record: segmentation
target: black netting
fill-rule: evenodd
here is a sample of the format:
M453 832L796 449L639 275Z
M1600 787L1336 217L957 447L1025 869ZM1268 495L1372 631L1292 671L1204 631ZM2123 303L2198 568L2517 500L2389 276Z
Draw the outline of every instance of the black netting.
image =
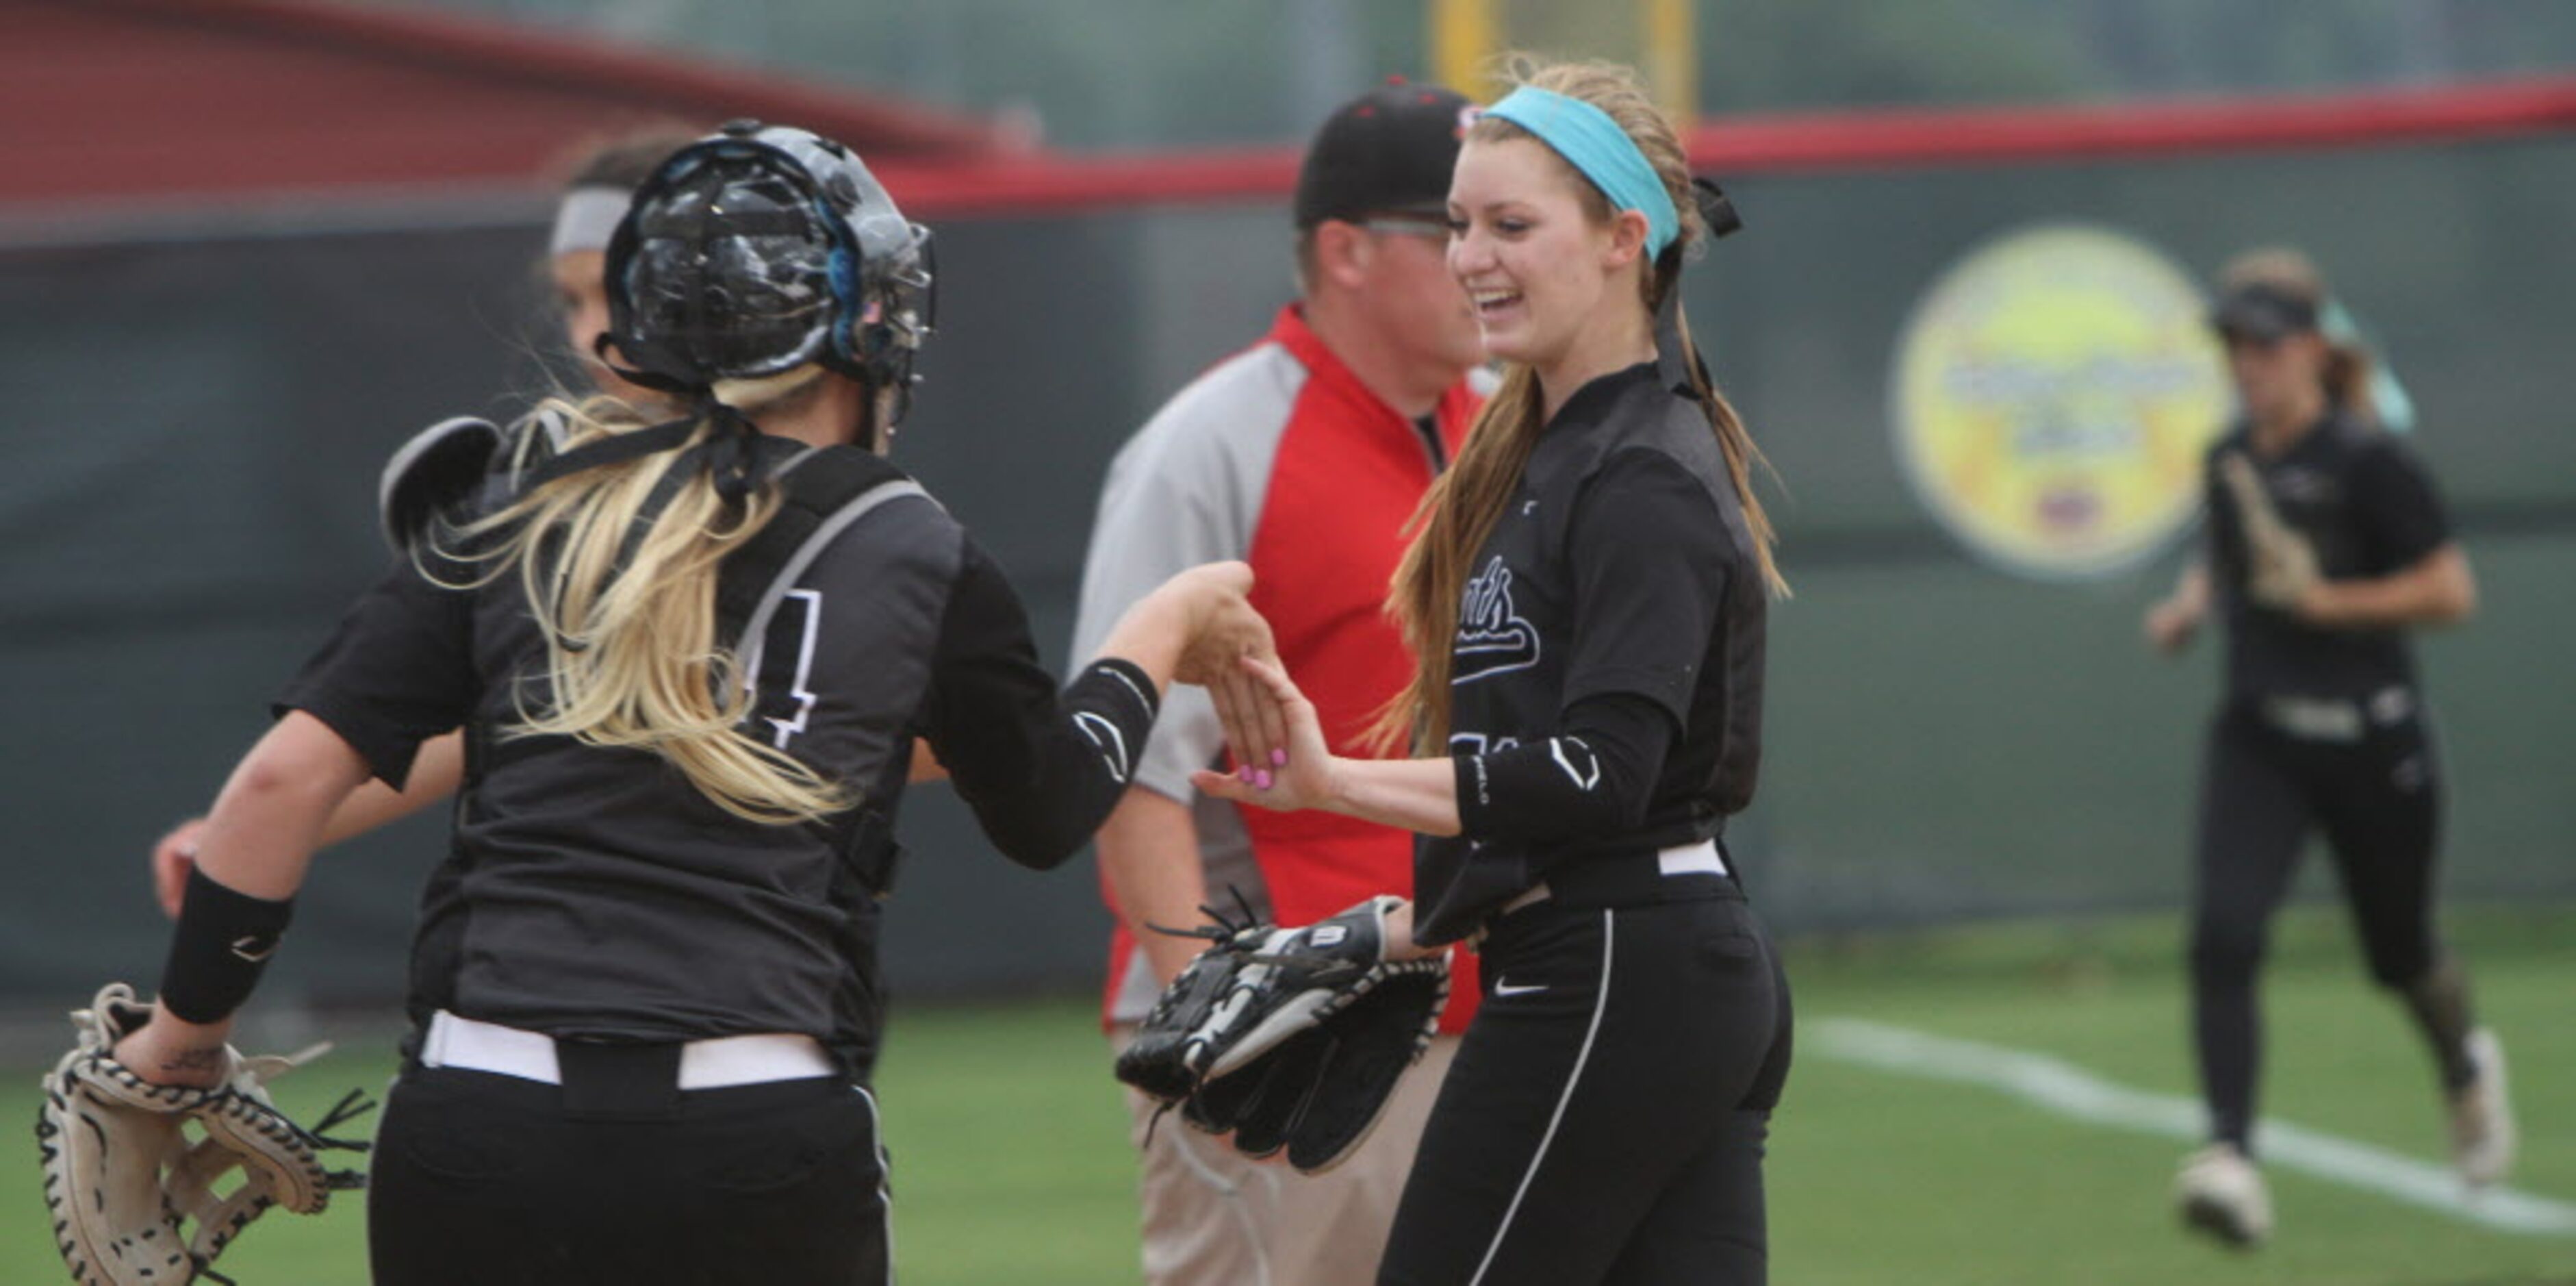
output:
M2416 441L2444 482L2483 583L2486 616L2422 649L2451 781L2447 885L2468 898L2576 893L2563 774L2576 697L2556 659L2576 625L2563 584L2576 544L2576 436L2564 431L2564 354L2576 350L2576 258L2562 249L2576 141L2545 139L2490 145L1728 180L1751 225L1690 270L1688 312L1710 362L1784 479L1772 495L1795 597L1774 611L1767 756L1759 801L1729 836L1755 896L1787 929L2025 912L2175 906L2182 895L2198 727L2212 692L2210 655L2163 664L2138 639L2138 611L2171 580L2171 553L2101 579L2044 583L1971 559L1916 498L1890 439L1888 378L1899 331L1932 281L1972 246L2034 221L2107 224L2152 244L2200 279L2245 245L2291 239L2309 248L2391 355L2421 411ZM547 334L528 275L543 229L515 227L0 246L0 386L8 391L13 466L0 476L0 743L14 875L0 907L0 991L51 1002L153 967L166 930L148 895L145 848L170 822L199 810L265 722L264 703L383 562L372 491L384 455L426 423L457 413L503 414L538 378ZM1259 335L1292 281L1285 201L1276 204L940 222L943 328L895 455L975 530L1029 600L1042 648L1060 663L1098 483L1111 454L1168 392ZM886 933L895 982L908 992L1064 985L1096 976L1107 922L1088 877L1005 874L944 788L914 795L903 822L912 857ZM392 994L419 882L444 840L433 816L322 862L271 979L279 991ZM998 935L1025 946L1003 957L978 948Z

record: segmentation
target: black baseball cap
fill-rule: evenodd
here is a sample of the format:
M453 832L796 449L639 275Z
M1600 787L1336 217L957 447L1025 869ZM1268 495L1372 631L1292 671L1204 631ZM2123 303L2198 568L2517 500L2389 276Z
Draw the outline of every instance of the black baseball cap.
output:
M1301 164L1293 204L1295 225L1302 231L1329 219L1355 220L1373 214L1398 213L1445 215L1447 192L1461 141L1477 110L1471 100L1449 89L1394 79L1338 108L1316 133Z
M2222 296L2210 314L2210 324L2220 335L2269 342L2319 328L2319 309L2316 302L2267 283L2255 282L2236 287Z

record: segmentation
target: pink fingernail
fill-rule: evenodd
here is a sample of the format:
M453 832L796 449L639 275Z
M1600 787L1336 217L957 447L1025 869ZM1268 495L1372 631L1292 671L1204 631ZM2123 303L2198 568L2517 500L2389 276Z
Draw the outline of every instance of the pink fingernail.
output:
M1275 749L1270 752L1271 764L1275 767L1284 767L1288 760L1288 753L1283 749Z
M1251 766L1246 765L1238 768L1236 775L1238 779L1247 784L1254 783L1254 771Z
M1255 781L1258 787L1265 790L1269 789L1273 782L1272 774L1266 770L1258 770L1255 774Z

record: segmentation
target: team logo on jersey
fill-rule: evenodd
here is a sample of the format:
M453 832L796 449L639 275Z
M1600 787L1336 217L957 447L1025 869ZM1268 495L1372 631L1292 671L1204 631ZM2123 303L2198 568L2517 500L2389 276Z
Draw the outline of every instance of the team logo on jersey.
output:
M2201 456L2229 414L2231 395L2222 351L2206 327L2204 302L2189 278L2150 245L2107 229L2059 225L2017 230L1980 247L1939 278L1917 306L1901 337L1891 380L1891 419L1897 453L1918 494L1942 525L1980 556L2005 569L2046 579L2104 576L2152 555L2185 526L2198 506Z
M2339 499L2340 489L2335 478L2321 471L2295 466L2286 466L2269 471L2266 481L2281 501L2292 504L2312 506L2330 504Z
M1511 570L1498 555L1465 587L1453 649L1453 685L1535 666L1540 656L1540 641L1536 630L1516 613L1511 594Z

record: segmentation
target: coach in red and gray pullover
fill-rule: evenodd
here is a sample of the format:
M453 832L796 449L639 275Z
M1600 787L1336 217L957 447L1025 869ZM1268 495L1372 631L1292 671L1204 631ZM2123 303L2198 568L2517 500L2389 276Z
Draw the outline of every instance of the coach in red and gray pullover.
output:
M1337 750L1351 752L1379 706L1405 687L1415 665L1381 608L1411 513L1460 443L1487 387L1480 334L1464 293L1447 271L1447 187L1473 104L1447 89L1390 82L1345 104L1323 123L1302 161L1293 207L1301 295L1258 344L1218 364L1173 397L1116 457L1105 484L1082 591L1077 645L1097 638L1131 601L1171 571L1214 559L1245 559L1257 571L1253 602L1272 622L1280 654L1310 695ZM1160 989L1205 943L1144 930L1203 923L1200 907L1244 905L1279 924L1308 924L1376 893L1411 893L1412 836L1336 815L1250 811L1195 796L1188 774L1222 755L1222 734L1202 688L1174 687L1123 800L1097 834L1104 892L1120 923L1112 945L1106 1014L1112 1046L1124 1044ZM1373 1278L1422 1130L1478 993L1464 954L1442 1031L1397 1086L1369 1138L1326 1175L1282 1174L1190 1129L1153 1129L1154 1104L1128 1096L1139 1157L1140 1255L1145 1286L1257 1281L1272 1286L1340 1286Z

